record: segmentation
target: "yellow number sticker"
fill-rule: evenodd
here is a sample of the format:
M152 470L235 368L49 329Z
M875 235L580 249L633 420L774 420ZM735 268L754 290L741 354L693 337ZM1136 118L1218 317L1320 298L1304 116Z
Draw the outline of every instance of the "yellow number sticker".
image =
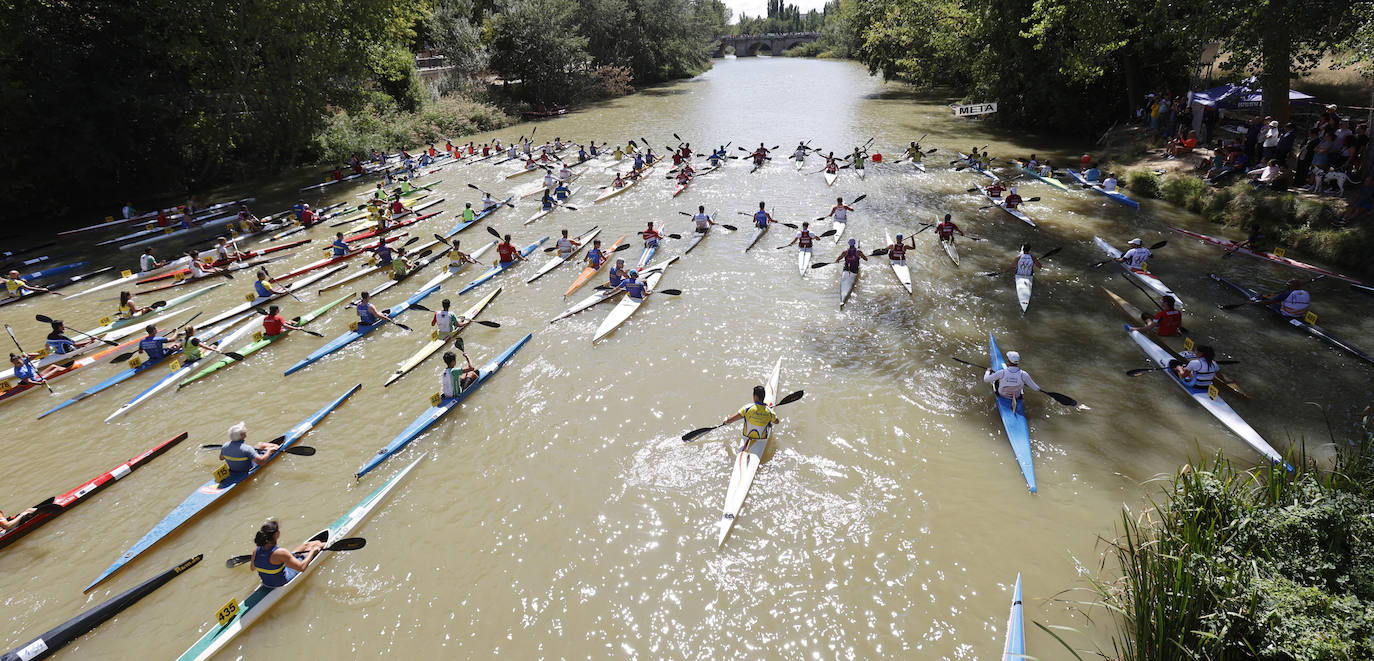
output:
M106 326L112 324L112 320L109 316L100 318L98 323L102 326Z
M1309 310L1304 317L1304 321L1309 324L1316 324L1318 317L1316 313Z
M262 341L263 337L263 331L258 331L254 333L253 338L254 342Z
M177 359L173 359L168 362L168 367L170 371L174 372L182 368L180 363Z
M245 295L245 301L252 303L256 298L255 294L250 293Z
M186 278L186 274L180 271L174 273L174 282L178 283L182 282Z
M359 327L359 321L355 320L350 323L349 326L350 331L357 331Z
M1219 395L1219 391L1215 385L1209 385L1207 391L1208 396L1213 400L1217 399Z
M1186 337L1183 344L1185 351L1193 351L1195 344L1191 337Z
M439 332L436 330L432 332L431 337L432 340L439 340L440 336Z
M217 482L222 482L228 479L230 475L230 471L227 462L223 462L212 472L212 478Z
M144 226L146 231L152 231L156 229L156 225L153 223L148 223L148 224Z
M368 260L367 264L370 266L376 266L377 264L377 260L376 258L372 258Z
M1275 257L1282 258L1286 255L1286 249L1282 247L1274 248L1273 254Z
M9 390L13 387L11 383L7 380L5 381L0 381L0 392L4 392Z
M431 396L430 401L431 405L435 407L439 406L443 402L442 393L435 393Z
M128 362L129 368L136 368L140 366L143 361L137 356L133 356Z
M221 627L227 626L235 617L239 612L240 608L236 599L232 599L217 611L217 619Z
M115 221L115 218L112 216L106 216L105 218L105 222L110 223Z
M39 358L44 358L48 356L51 352L51 347L45 345L45 346L36 353Z
M173 227L169 226L162 229L164 234L169 234L173 233L174 229Z
M133 275L131 270L125 270L121 271L121 278L128 278L132 276Z

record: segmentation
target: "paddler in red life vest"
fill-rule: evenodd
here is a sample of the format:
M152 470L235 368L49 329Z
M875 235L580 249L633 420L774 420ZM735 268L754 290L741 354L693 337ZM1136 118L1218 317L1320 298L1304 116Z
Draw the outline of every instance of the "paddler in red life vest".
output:
M1005 199L1004 204L1007 209L1015 209L1023 203L1023 198L1019 195L1016 187L1011 187Z
M401 193L398 188L390 204L390 211L393 218L412 211L412 209L406 206L401 199Z
M951 220L951 214L946 214L942 222L938 223L935 228L939 242L952 242L954 232L958 232L962 236L966 236L964 232Z
M984 189L989 196L995 200L1000 199L1003 191L1007 190L1005 184L1004 186L1000 180L990 185L986 186Z
M268 314L264 317L262 321L264 337L270 338L281 334L286 330L302 330L302 327L291 322L282 317L280 313L280 307L274 303L268 310Z
M1008 351L1005 356L1007 366L995 372L989 369L985 371L984 382L995 384L998 397L1014 400L1013 403L1022 396L1024 387L1028 387L1036 391L1041 391L1040 387L1035 383L1029 374L1019 368L1019 353L1015 351Z
M688 165L684 165L677 175L677 182L680 184L687 184L693 177L695 173L689 163Z
M612 189L619 189L624 187L626 182L623 179L620 173L616 171L614 179L611 185Z
M691 158L693 153L689 143L685 143L684 145L679 148L679 153L683 160L687 160Z
M905 253L908 247L915 248L915 241L914 237L909 237L911 244L908 246L902 234L897 234L894 242L887 247L889 260L893 264L905 266L906 262Z
M304 204L300 220L302 226L307 228L312 226L318 222L318 215L308 204Z
M809 222L804 221L799 231L792 241L785 245L784 247L797 244L800 252L811 252L815 239L821 238L809 230Z
M843 250L835 261L843 261L843 270L857 274L859 274L860 260L867 261L868 257L858 248L856 239L849 239L847 248Z
M526 258L521 254L519 249L511 243L511 234L506 234L503 238L502 242L497 245L498 259L495 265L503 268L508 268L513 265L516 261L526 261Z
M342 168L337 166L331 171L330 176L333 181L339 181L343 179L343 175Z
M363 170L362 163L358 157L355 155L350 158L350 166L355 174L362 174Z
M444 148L446 152L453 152L454 146L451 141L446 139L446 143Z
M827 173L836 173L839 167L836 159L832 151L827 155L824 156L826 163L823 170Z
M1305 316L1310 306L1310 293L1302 288L1302 282L1297 279L1289 279L1284 290L1252 302L1251 304L1268 306L1290 319L1300 319Z
M683 158L679 152L673 151L671 156L673 164L676 167L681 165L683 161Z
M768 157L769 151L761 142L759 146L751 155L754 162L755 166L761 166Z
M1172 295L1164 295L1161 299L1161 304L1163 308L1152 317L1146 313L1142 313L1142 319L1146 321L1145 325L1131 328L1142 333L1153 329L1158 336L1178 336L1181 325L1182 312L1176 309L1176 302Z
M646 229L640 232L641 238L643 239L645 248L657 248L662 237L662 235L658 230L654 228L654 222L648 221Z

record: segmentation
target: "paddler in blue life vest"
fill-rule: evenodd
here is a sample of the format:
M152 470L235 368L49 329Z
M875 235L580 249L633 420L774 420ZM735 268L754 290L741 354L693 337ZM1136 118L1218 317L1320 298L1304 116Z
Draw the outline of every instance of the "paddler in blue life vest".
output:
M757 229L767 229L769 223L775 223L777 222L766 209L764 201L760 201L758 210L753 215L753 221Z
M1042 391L1028 373L1020 369L1019 365L1020 355L1015 351L1008 351L1005 355L1006 365L1001 369L995 372L990 369L985 371L984 382L995 384L997 396L1012 400L1014 405L1016 400L1022 396L1024 387L1028 387L1036 391Z
M627 272L624 259L617 259L615 264L608 270L609 285L613 290L618 289L621 282L625 279Z
M306 541L291 552L279 546L280 530L279 524L274 520L268 520L255 535L254 540L256 547L252 555L252 566L265 587L275 588L284 586L307 568L324 547L324 542L317 540Z
M265 270L260 269L257 273L257 278L254 285L254 293L258 299L265 299L275 296L289 294L288 290L280 288L270 281L268 274Z
M766 391L765 387L757 384L753 389L753 403L744 406L737 412L722 422L722 426L738 421L743 420L743 443L739 451L744 452L754 440L766 440L773 425L780 424L781 420L764 402Z
M377 309L371 301L371 296L369 292L364 291L359 294L359 298L356 307L360 326L369 326L377 324L382 320L390 321L395 324L394 319L386 314Z
M350 248L344 240L344 236L342 232L336 232L335 240L331 243L332 255L334 257L342 257L346 255L350 252Z
M231 474L230 482L234 481L231 476L243 477L247 475L254 466L262 465L268 461L272 452L276 451L279 446L273 443L261 442L254 445L249 445L245 442L247 430L244 422L239 422L228 429L229 442L221 447L219 458L226 463Z

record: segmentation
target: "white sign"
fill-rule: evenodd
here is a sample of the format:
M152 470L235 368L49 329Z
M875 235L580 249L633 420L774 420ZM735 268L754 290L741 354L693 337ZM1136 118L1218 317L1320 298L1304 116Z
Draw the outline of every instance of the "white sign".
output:
M972 116L997 112L997 102L990 103L974 104L967 105L951 104L951 108L955 116L963 117L966 116Z

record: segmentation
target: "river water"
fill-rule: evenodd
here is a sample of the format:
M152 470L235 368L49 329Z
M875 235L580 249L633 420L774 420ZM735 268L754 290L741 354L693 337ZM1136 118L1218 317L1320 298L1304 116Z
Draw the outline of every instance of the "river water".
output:
M1017 223L966 191L982 178L948 169L953 150L988 144L994 156L1046 154L1062 165L1085 148L1048 137L1006 134L951 115L944 102L881 83L850 62L757 58L722 61L697 79L650 89L538 125L538 136L622 141L643 136L661 148L676 133L696 146L810 143L842 153L868 140L891 161L901 145L927 134L929 174L883 164L826 188L814 156L800 173L780 158L753 175L742 160L700 179L675 200L661 167L640 187L598 206L585 188L565 210L525 227L533 199L489 219L519 243L599 224L607 241L655 223L685 234L685 212L701 204L744 231L714 233L668 271L661 284L684 293L655 297L611 337L590 344L605 307L550 325L575 270L567 266L528 286L529 264L476 292L505 287L485 316L503 328L472 327L464 338L478 364L531 331L534 340L458 411L359 484L351 477L359 465L429 405L438 358L384 390L385 376L428 337L426 315L408 313L412 334L392 326L289 378L282 371L325 341L299 334L182 391L173 391L108 425L102 419L154 380L146 375L36 422L59 399L32 392L0 408L7 435L3 505L7 513L62 491L183 430L191 439L3 553L4 641L18 644L100 600L199 552L205 562L66 652L66 657L175 656L195 641L227 599L244 597L256 581L249 571L224 569L224 558L250 551L253 532L274 516L292 544L328 524L422 451L427 461L358 531L367 548L326 558L315 576L236 641L222 658L362 657L385 653L416 658L993 658L1001 651L1012 582L1022 573L1030 654L1066 659L1061 647L1029 621L1078 630L1062 634L1078 647L1110 646L1103 612L1093 624L1057 599L1079 600L1100 563L1099 536L1112 537L1123 506L1137 512L1157 489L1148 480L1220 449L1246 466L1263 460L1158 374L1128 378L1123 371L1147 365L1100 288L1105 285L1147 310L1151 304L1109 265L1096 269L1092 238L1169 240L1151 267L1187 301L1187 325L1240 364L1227 369L1251 394L1235 408L1281 451L1297 441L1319 456L1330 451L1323 406L1340 438L1371 397L1370 368L1253 310L1217 311L1236 297L1205 277L1212 270L1271 289L1293 273L1243 257L1222 261L1217 250L1166 231L1166 223L1222 235L1192 215L1147 201L1138 213L1100 196L1018 180L1039 230ZM908 296L879 258L868 261L850 303L839 308L837 266L798 273L785 228L776 228L747 254L747 212L766 200L776 219L792 222L823 216L837 196L863 196L846 234L878 248L884 229L907 234L948 211L971 236L955 269L926 231L910 258L916 293ZM245 419L256 441L275 437L357 382L364 388L303 440L319 454L286 457L86 597L80 589L203 482L217 461L198 445L223 442L228 425ZM802 401L777 409L782 420L730 537L719 551L714 541L738 432L723 429L691 445L678 440L689 429L715 424L741 406L781 356L781 393L806 390ZM1040 493L1028 493L980 373L950 358L986 364L989 331L1046 387L1079 399L1074 409L1033 394L1027 399ZM1369 300L1324 281L1312 286L1323 326L1369 349L1374 330ZM494 192L531 185L485 163L443 170L444 215L423 225L423 235L448 229L474 184ZM42 345L35 311L88 323L112 310L96 295L0 308L27 347ZM1039 253L1062 246L1038 275L1029 314L1020 315L1010 278L975 275L1010 263L1023 241ZM211 313L241 300L250 277L242 276L196 306ZM259 214L288 207L301 180L289 181L259 196ZM115 373L105 365L56 382L63 398ZM339 309L313 325L329 339L344 331L353 313ZM474 297L456 295L472 271L453 278L427 305L448 296L460 310ZM610 165L598 164L583 179L596 187L611 179ZM354 199L361 187L309 198L318 204ZM459 235L469 250L490 240L477 226ZM272 267L283 271L319 257L313 248ZM284 311L298 315L318 305L313 290ZM399 302L415 285L379 296L379 306ZM816 261L832 261L839 248L825 238ZM669 240L660 254L680 255L685 242ZM506 141L535 127L522 125L499 132ZM310 233L322 246L332 229Z

